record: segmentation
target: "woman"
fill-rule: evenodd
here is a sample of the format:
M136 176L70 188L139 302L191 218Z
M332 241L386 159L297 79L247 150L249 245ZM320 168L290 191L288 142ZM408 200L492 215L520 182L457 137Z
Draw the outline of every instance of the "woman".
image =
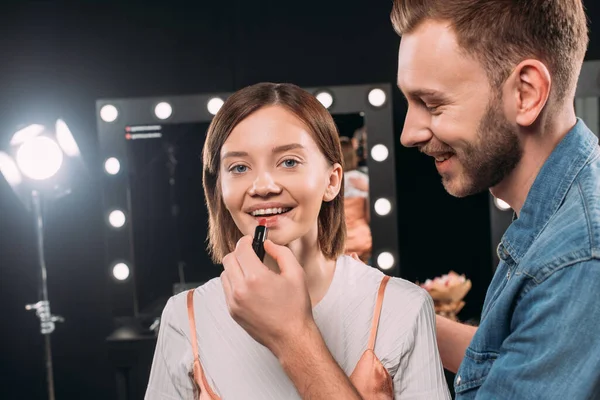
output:
M345 253L350 254L354 253L364 262L368 262L372 249L372 241L371 232L369 224L369 202L368 195L369 183L367 175L358 170L358 160L355 148L349 138L341 137L340 139L344 165L344 206L347 234Z
M373 398L364 390L377 385L379 398L391 399L403 397L431 399L449 398L435 339L435 318L431 299L425 291L413 284L397 278L391 278L343 253L345 240L342 157L337 130L329 113L313 96L294 85L263 83L240 90L228 99L213 120L208 130L203 155L203 182L209 213L209 250L217 263L234 250L237 242L243 235L252 235L260 219L268 219L270 241L289 247L304 268L316 323L331 353L366 399ZM252 339L231 317L226 302L219 277L194 290L172 297L164 308L146 399L298 399L299 395L276 358L269 350ZM269 268L278 272L277 264L268 255L263 262ZM380 309L381 318L373 318Z

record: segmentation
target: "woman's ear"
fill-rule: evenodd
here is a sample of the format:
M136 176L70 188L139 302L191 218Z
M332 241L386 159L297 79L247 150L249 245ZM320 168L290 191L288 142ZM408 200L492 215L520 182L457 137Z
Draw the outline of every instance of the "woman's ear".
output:
M322 200L328 202L333 200L339 194L341 187L343 176L343 171L342 167L339 163L335 163L332 168L330 172L328 181L326 189Z

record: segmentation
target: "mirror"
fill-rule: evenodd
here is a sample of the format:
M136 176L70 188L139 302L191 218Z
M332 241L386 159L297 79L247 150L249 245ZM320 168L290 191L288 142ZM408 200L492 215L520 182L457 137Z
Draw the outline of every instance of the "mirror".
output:
M96 106L100 149L105 173L102 180L104 201L107 216L117 210L121 224L114 225L108 216L105 234L107 269L115 280L110 290L114 317L156 313L171 295L201 284L221 274L221 267L212 263L206 249L207 213L202 186L202 150L206 131L218 106L228 97L229 93L215 93L161 98L112 99L98 100ZM391 84L303 88L318 99L327 97L328 108L347 147L352 169L346 168L346 212L349 235L347 252L357 252L365 262L391 275L400 277L398 242L398 222L395 207L396 186ZM115 274L117 265L119 271L128 273ZM372 175L383 179L372 180Z

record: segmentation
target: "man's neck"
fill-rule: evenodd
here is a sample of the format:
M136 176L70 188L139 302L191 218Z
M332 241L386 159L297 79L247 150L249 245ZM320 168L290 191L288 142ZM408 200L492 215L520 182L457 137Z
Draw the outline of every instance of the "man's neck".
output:
M541 124L537 130L524 132L522 138L523 157L512 172L501 182L490 190L492 194L508 203L518 216L524 204L530 190L540 170L556 146L576 124L575 110L571 107L565 107L562 112L554 114L549 124Z

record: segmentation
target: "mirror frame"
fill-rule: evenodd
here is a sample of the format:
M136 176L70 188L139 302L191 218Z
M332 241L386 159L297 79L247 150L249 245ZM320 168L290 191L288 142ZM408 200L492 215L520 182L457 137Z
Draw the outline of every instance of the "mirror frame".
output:
M110 286L113 316L138 316L135 279L135 265L131 219L130 183L128 169L126 133L144 126L159 127L163 124L190 123L209 123L213 117L206 107L210 99L218 97L224 100L233 93L222 92L190 95L146 97L140 98L102 99L96 100L96 116L101 160L103 204L105 219L105 263L108 273L112 278L112 267L118 262L124 262L129 266L130 276L121 282L114 279ZM335 86L303 88L314 96L324 91L332 95L333 103L328 109L332 115L357 113L363 116L368 134L368 150L367 165L369 170L370 186L369 190L373 247L372 256L373 264L377 265L378 256L384 252L390 252L394 258L394 266L382 272L394 276L400 276L398 233L398 217L396 197L396 177L395 144L393 122L392 85L387 83ZM124 226L118 229L111 227L106 218L110 211L116 209L123 210L127 221ZM379 198L387 198L392 205L390 213L382 217L375 212L374 203ZM170 103L173 113L162 121L154 113L155 106L162 102ZM380 107L373 106L369 100L369 93L374 89L381 89L385 94L386 100ZM115 106L119 114L113 122L106 122L101 117L101 109L107 105ZM371 150L378 143L388 148L388 157L380 162L373 160ZM111 157L118 158L121 167L117 174L111 175L104 170L104 162Z

